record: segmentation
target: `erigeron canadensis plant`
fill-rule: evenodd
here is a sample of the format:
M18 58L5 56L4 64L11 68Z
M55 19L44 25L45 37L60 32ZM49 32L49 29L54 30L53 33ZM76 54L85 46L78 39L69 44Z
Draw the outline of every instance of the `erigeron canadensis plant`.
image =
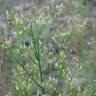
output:
M53 29L57 27L54 27L52 30L52 25L54 25L55 19L57 23L60 20L56 20L59 18L60 13L58 13L60 10L62 14L62 9L60 6L56 6L58 10L57 11L58 14L52 16L53 14L52 12L54 11L54 15L55 14L54 7L50 13L50 9L47 10L49 14L45 15L41 9L39 10L36 8L33 9L33 14L35 15L32 15L31 20L24 25L24 17L19 18L15 17L13 21L11 23L13 24L13 28L12 30L15 34L14 33L14 37L11 41L15 40L11 46L7 45L8 47L7 46L8 53L13 62L16 66L13 70L12 84L13 83L14 84L12 90L12 95L15 96L20 95L27 96L50 95L55 96L61 94L68 96L80 95L84 94L89 94L90 91L90 96L94 94L93 86L90 83L87 87L86 81L86 79L82 85L82 81L84 73L85 58L85 55L83 54L85 47L84 43L82 43L84 38L85 34L81 33L83 32L85 27L84 23L84 19L79 15L69 16L68 17L65 21L65 25L58 23L60 24L56 23L59 27L57 29ZM62 29L62 25L67 27L66 30L60 30L61 27ZM42 39L41 33L42 35L44 31L45 32L43 36L44 36L47 37ZM50 24L49 20L53 22ZM49 37L49 39L45 40L47 39L45 38ZM51 33L50 37L49 33ZM56 50L56 51L53 50L57 49ZM51 24L51 29L50 27ZM47 35L45 34L48 33ZM51 50L50 48L51 45Z

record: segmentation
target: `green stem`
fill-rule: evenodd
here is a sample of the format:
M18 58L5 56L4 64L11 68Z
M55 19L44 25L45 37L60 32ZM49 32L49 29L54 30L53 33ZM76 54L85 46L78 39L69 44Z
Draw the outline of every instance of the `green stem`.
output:
M60 71L60 75L56 86L55 91L53 95L54 96L55 96L58 88L58 86L60 82L63 69L63 67Z
M58 88L58 86L60 82L62 73L64 66L62 66L62 69L61 67L59 78L56 86L55 91L53 95L54 96L55 96ZM70 34L66 41L64 42L65 44L66 45L70 38L72 34L71 32ZM63 50L65 51L65 47Z
M9 49L9 50L11 54L16 61L22 68L30 78L31 79L32 79L32 80L38 87L42 88L42 86L33 78L32 77L32 75L31 77L29 72L28 74L28 72L23 65L25 65L21 63L16 57L10 48Z
M34 36L35 38L32 28L32 21L31 23L31 30L32 34L33 44L35 52L34 53L36 58L38 62L39 71L40 75L40 80L42 88L42 94L46 93L44 92L44 88L42 84L43 82L43 77L41 65L40 55L40 51L39 48L40 50L39 45L40 45L39 42L39 37L37 32L36 35L37 35L35 39Z

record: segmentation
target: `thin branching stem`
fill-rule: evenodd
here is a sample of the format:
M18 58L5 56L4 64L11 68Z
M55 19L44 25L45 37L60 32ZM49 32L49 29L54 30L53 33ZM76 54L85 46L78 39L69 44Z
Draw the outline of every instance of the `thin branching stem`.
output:
M28 72L24 66L22 65L25 65L21 63L16 57L13 52L10 48L8 48L12 56L16 61L22 68L25 72L30 78L38 87L42 88L42 87L31 75L30 77L30 73L28 73Z
M55 96L58 88L58 86L60 82L63 69L63 67L60 71L60 73L58 81L56 86L55 91L53 95L54 96Z
M39 37L37 32L36 31L36 36L35 38L34 33L32 29L32 21L31 24L31 28L32 38L34 50L35 52L34 53L36 60L37 58L39 70L40 76L40 80L42 88L42 94L46 93L44 92L44 88L42 82L43 84L43 76L41 66L41 62L40 58L41 60L40 53L40 47L39 49L40 46L39 41Z
M61 77L63 70L64 66L63 68L63 65L60 71L59 77L55 90L53 96L55 96L56 95L59 83L60 83ZM70 38L72 34L71 32L70 34L66 41L64 42L65 44L66 45L70 39ZM64 50L65 52L65 47Z

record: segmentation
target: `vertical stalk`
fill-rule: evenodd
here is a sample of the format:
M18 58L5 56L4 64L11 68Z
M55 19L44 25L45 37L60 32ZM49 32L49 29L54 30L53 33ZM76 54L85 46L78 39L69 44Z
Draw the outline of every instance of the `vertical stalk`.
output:
M40 56L40 52L39 45L40 47L39 40L38 32L36 32L36 38L35 36L32 29L32 21L31 23L31 29L32 35L33 45L35 52L34 53L35 57L38 62L38 66L40 75L40 80L42 88L42 94L46 93L44 92L44 88L42 82L43 84L43 77L41 65L41 61L40 58L41 60Z
M58 86L60 82L63 69L63 66L62 69L60 71L60 75L56 86L55 91L53 95L54 96L55 96L58 88Z
M54 92L53 95L54 96L55 96L58 88L59 83L60 83L62 73L63 71L64 65L64 63L62 67L60 70L59 78ZM71 32L69 36L67 39L64 43L65 43L65 46L67 44L72 34ZM65 53L65 48L63 49L64 51ZM65 61L65 58L64 59Z

